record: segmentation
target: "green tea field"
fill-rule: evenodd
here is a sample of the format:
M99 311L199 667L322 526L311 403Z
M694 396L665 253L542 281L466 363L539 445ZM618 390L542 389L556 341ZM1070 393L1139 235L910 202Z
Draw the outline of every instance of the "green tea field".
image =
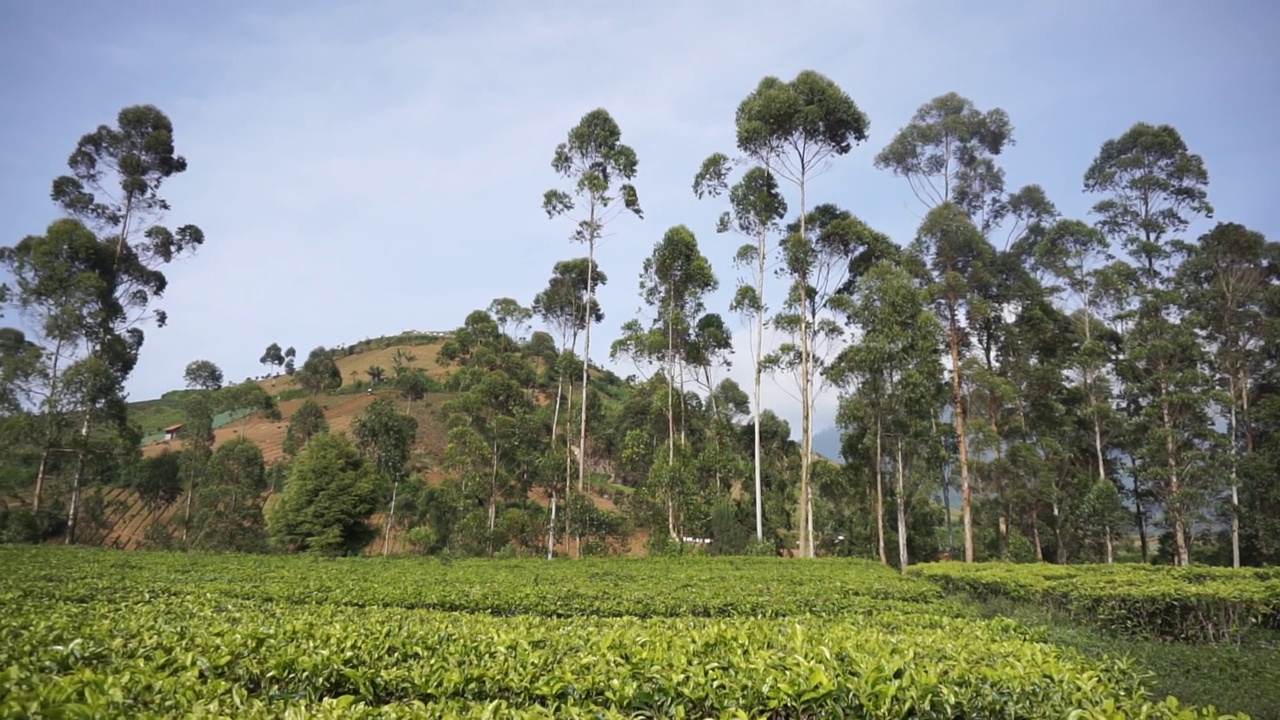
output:
M0 555L0 717L237 717L740 718L1185 718L1238 717L1148 692L1148 673L1131 658L1066 647L1036 624L989 616L929 576L955 577L976 568L927 568L904 578L879 565L858 561L791 562L773 558L590 560L572 562L391 560L112 552L108 550L8 546ZM1241 603L1233 637L1276 622L1280 593L1276 579L1253 573L1217 603Z

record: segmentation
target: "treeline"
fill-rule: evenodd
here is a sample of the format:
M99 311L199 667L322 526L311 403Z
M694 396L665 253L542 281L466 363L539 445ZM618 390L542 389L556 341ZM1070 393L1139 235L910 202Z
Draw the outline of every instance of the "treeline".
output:
M645 312L624 322L609 358L637 367L625 380L593 363L592 328L605 319L595 293L609 278L597 259L598 240L629 216L642 219L637 157L606 110L589 111L552 153L552 168L565 184L542 198L549 219L564 218L587 254L555 264L548 285L527 306L507 297L473 313L441 346L439 360L451 368L443 387L408 366L368 369L370 387L399 391L404 407L384 396L363 415L351 439L328 434L318 402L294 415L281 503L259 523L282 549L352 550L371 540L370 513L385 511L384 550L395 524L419 551L488 555L616 552L637 531L647 532L650 551L682 551L692 538L713 552L870 555L902 564L954 549L967 561L983 559L1249 564L1275 563L1280 526L1277 294L1277 245L1237 223L1218 223L1193 238L1196 223L1212 217L1207 169L1172 126L1136 123L1083 162L1082 188L1095 199L1086 218L1064 217L1039 185L1008 186L998 158L1014 142L1011 118L951 93L927 101L874 157L875 166L909 184L925 216L913 238L889 238L831 199L822 172L869 139L869 120L848 94L820 73L804 71L789 82L768 76L736 108L736 151L691 164L694 194L725 208L715 231L743 237L734 262L743 275L723 315L706 304L720 283L692 228L680 224L663 232L637 275ZM37 492L45 476L71 477L67 539L73 540L77 492L130 445L118 395L141 345L141 323L165 285L158 267L204 240L192 225L171 233L145 219L169 207L155 194L161 180L185 168L159 110L130 108L113 128L86 137L53 192L71 216L2 255L16 282L9 301L33 317L33 338L8 330L3 347L7 428L5 450L38 457ZM825 462L813 452L815 398L838 392L844 465ZM342 386L332 351L317 347L295 377L313 395ZM760 400L768 376L793 386L801 417L798 439ZM731 321L745 321L753 385L746 390L722 377L732 358ZM199 509L198 485L226 475L189 435L186 497ZM439 458L413 451L428 411L448 428ZM111 205L90 190L103 180L116 172L123 201ZM286 358L274 344L260 362L278 368ZM412 405L436 390L448 394L430 408Z

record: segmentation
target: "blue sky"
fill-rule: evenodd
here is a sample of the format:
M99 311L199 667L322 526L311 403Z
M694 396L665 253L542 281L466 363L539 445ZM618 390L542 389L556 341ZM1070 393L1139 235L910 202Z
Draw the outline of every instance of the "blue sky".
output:
M556 261L585 254L568 240L568 221L547 219L539 206L543 191L559 184L550 167L551 152L585 111L605 106L640 157L638 188L646 219L621 218L598 256L611 281L600 294L606 318L593 345L597 360L637 308L640 264L666 229L681 222L693 229L720 276L721 290L708 306L725 312L736 275L729 261L739 239L713 233L720 204L692 197L691 177L708 153L732 150L735 107L765 74L789 79L808 67L835 79L871 118L871 137L810 186L813 200L840 203L903 244L911 238L922 211L904 181L874 169L871 159L924 101L951 90L1011 114L1017 143L1001 157L1011 187L1039 182L1066 216L1083 216L1093 200L1081 192L1081 176L1101 144L1139 121L1174 124L1208 166L1217 220L1237 221L1280 239L1275 170L1279 166L1280 56L1273 42L1280 6L1267 0L1097 2L747 1L730 3L442 2L0 2L0 245L40 232L58 215L47 194L78 138L132 103L155 103L170 116L190 170L166 184L173 224L197 223L208 240L196 258L169 267L168 328L151 330L128 390L136 400L179 386L184 365L193 358L213 359L234 381L262 371L256 360L270 341L307 350L410 329L456 328L468 312L504 295L529 303ZM778 385L766 383L766 403L796 424L799 409ZM836 400L830 393L819 400L819 425L830 423ZM746 386L751 364L744 350L730 373Z

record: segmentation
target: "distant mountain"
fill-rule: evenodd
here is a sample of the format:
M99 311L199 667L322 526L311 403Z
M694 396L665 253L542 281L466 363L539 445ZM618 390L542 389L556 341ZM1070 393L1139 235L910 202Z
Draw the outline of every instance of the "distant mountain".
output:
M841 431L837 426L832 426L813 434L813 452L839 464L844 463L841 454Z

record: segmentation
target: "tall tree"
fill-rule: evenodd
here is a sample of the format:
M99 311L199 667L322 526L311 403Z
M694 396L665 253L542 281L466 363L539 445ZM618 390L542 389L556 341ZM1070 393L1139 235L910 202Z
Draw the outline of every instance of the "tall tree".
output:
M656 311L652 331L665 342L661 357L664 364L667 383L666 404L668 431L667 466L674 465L676 458L676 416L675 397L679 394L682 409L684 402L684 363L691 338L693 321L703 312L705 296L719 286L708 260L700 253L695 236L685 225L671 227L655 246L651 256L644 261L640 285L642 298ZM667 502L669 535L678 540L675 498L668 492ZM685 438L684 416L681 412L681 445Z
M952 224L943 220L943 216L954 217L957 211L968 219L980 237L997 224L1008 210L999 194L1003 189L1003 172L994 164L994 157L1013 144L1011 123L1007 114L998 108L985 112L979 111L970 100L952 92L934 98L920 107L911 120L875 158L875 166L906 178L918 200L932 212L948 206L956 208L936 217L935 227ZM967 433L963 420L961 361L966 352L960 347L961 329L957 321L947 320L952 358L953 387L956 395L954 409L961 480L965 562L974 560L971 508L971 484ZM960 288L952 281L951 293L954 297ZM949 313L956 310L949 301Z
M52 454L59 451L72 451L65 436L73 414L79 411L74 390L65 377L109 331L110 324L121 312L115 297L114 255L109 248L78 220L62 219L51 224L44 235L27 237L12 247L0 249L0 263L14 278L11 302L28 321L33 341L40 347L39 366L32 379L31 393L41 412L42 436L33 507L38 513L42 505L44 485L51 466Z
M953 422L956 430L961 478L961 503L965 561L973 563L974 555L971 479L969 469L968 437L965 430L965 409L963 363L970 337L964 322L970 296L970 279L976 267L991 261L993 250L969 217L959 206L949 203L937 207L927 215L919 230L915 243L916 252L929 260L933 281L931 287L946 329L952 369L951 373Z
M861 341L845 349L832 365L832 373L846 385L856 387L856 394L842 398L842 407L860 401L869 411L874 423L879 551L884 562L883 497L882 467L885 439L892 441L896 482L895 493L899 566L904 573L908 562L907 519L909 466L924 460L940 402L942 326L928 309L929 296L900 265L882 260L872 267L859 282L855 302L849 307L848 320L862 331ZM853 413L842 408L841 416L847 421Z
M1254 441L1251 429L1251 396L1264 364L1263 344L1275 330L1276 319L1268 315L1267 300L1277 286L1280 258L1280 245L1267 241L1263 235L1236 223L1219 223L1195 244L1184 248L1186 257L1178 270L1180 293L1202 338L1213 353L1212 367L1220 388L1226 391L1228 399L1225 410L1230 450L1229 485L1232 560L1233 568L1241 566L1239 477L1240 455L1254 453Z
M158 191L166 179L187 169L186 159L175 153L172 121L152 104L126 107L118 113L116 127L103 125L82 137L67 162L72 173L53 180L51 198L73 217L79 219L114 247L114 273L113 294L118 310L108 318L100 318L105 327L90 342L85 354L97 360L99 370L118 373L115 383L121 388L134 366L143 341L142 323L154 321L159 328L166 324L167 314L151 304L164 293L168 281L158 268L193 252L205 241L199 226L187 224L172 230L160 224L171 207ZM80 425L80 446L72 491L74 497L83 483L86 450L94 413L85 408ZM99 399L106 399L105 386L97 382Z
M634 150L621 142L621 129L606 110L599 108L589 112L569 131L567 140L556 147L551 165L556 174L575 183L571 191L553 189L544 193L543 208L549 218L567 214L576 224L570 240L587 245L587 303L584 309L582 388L581 415L579 425L579 492L585 483L587 426L590 356L590 313L594 308L594 290L595 250L609 223L625 210L643 218L634 184L638 162Z
M768 308L764 300L765 281L768 270L768 242L770 235L777 232L787 211L787 205L779 190L776 178L765 166L754 166L729 190L730 209L721 215L717 225L717 232L734 231L754 241L740 247L735 255L735 265L751 269L753 275L749 281L739 282L730 308L750 323L752 334L750 346L753 364L753 417L759 418L762 412L763 338ZM716 197L726 190L731 162L727 155L715 153L704 162L694 181L694 192L697 197ZM759 543L764 540L762 470L760 422L753 424L753 472L755 503L756 538Z
M1198 344L1169 310L1179 304L1170 280L1175 259L1173 243L1196 216L1213 214L1207 196L1208 173L1200 156L1189 152L1179 132L1171 126L1136 123L1120 137L1106 141L1084 175L1084 191L1106 195L1092 208L1101 230L1120 244L1136 263L1140 289L1131 339L1137 377L1132 378L1151 401L1141 412L1153 431L1143 445L1144 458L1151 461L1146 470L1159 479L1166 500L1174 537L1176 562L1184 566L1190 563L1190 550L1186 533L1188 518L1184 466L1194 443L1192 427L1204 408L1195 367Z
M790 83L767 75L740 104L737 111L737 144L740 151L772 172L796 186L799 194L799 219L797 236L804 243L810 242L808 200L808 184L833 158L847 154L855 144L867 140L870 121L848 94L828 78L812 70L803 70ZM800 507L800 552L802 556L813 556L810 474L812 450L812 395L811 330L805 313L800 313L798 328L802 416L801 467L798 503ZM810 304L808 285L799 281L793 289L797 308Z

